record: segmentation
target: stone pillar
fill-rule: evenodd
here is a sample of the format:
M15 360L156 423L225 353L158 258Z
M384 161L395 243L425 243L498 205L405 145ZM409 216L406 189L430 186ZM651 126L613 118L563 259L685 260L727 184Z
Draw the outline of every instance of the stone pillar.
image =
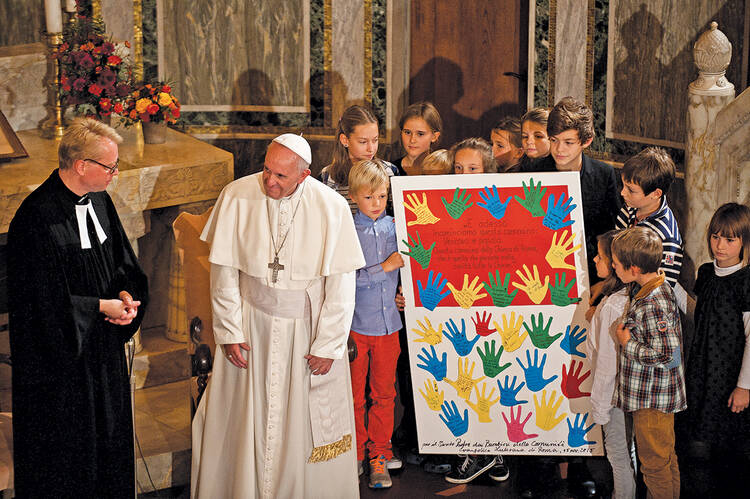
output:
M706 245L706 231L711 217L718 206L717 189L718 147L713 138L714 123L718 112L735 98L735 86L725 78L725 72L731 60L732 46L726 36L719 30L717 22L712 22L710 29L702 34L694 45L693 54L695 64L700 72L698 78L689 85L688 96L689 100L687 121L688 129L686 147L685 172L685 184L687 196L687 219L684 225L687 229L683 235L686 256L693 262L695 270L702 263L710 259ZM689 276L691 281L694 276Z

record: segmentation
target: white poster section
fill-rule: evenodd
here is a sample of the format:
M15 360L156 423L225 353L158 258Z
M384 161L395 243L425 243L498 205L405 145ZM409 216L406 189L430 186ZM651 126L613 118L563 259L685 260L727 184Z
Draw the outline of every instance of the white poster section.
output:
M406 265L400 271L406 303L405 315L420 453L524 454L529 455L603 455L602 429L593 423L589 395L592 381L585 339L589 326L584 316L590 300L579 173L561 172L393 177L392 186L397 238Z

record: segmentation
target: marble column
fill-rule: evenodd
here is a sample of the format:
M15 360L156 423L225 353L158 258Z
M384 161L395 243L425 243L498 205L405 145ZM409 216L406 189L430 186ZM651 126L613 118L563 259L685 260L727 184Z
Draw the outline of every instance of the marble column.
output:
M700 72L698 78L689 85L688 93L687 134L685 170L685 184L687 195L687 220L684 238L685 253L694 264L696 269L701 263L710 260L706 245L706 231L712 215L719 205L717 177L719 169L718 146L714 134L716 115L735 98L735 86L726 79L725 72L731 60L732 46L726 36L719 30L716 22L712 22L710 29L702 34L694 45L693 54L695 64ZM721 165L726 169L730 165Z

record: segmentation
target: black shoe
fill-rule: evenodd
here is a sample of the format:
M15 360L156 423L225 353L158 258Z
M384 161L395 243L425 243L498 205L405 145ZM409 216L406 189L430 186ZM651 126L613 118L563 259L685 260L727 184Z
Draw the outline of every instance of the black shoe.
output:
M496 461L495 456L477 455L468 455L464 456L458 456L463 458L456 467L449 473L445 477L447 482L459 484L464 484L470 482L492 467Z
M585 462L576 462L574 461L569 463L568 474L568 489L570 493L576 497L589 499L597 496L597 488L596 483Z
M495 463L492 467L489 472L489 476L492 480L500 482L507 480L509 477L509 470L503 459L502 455L497 455Z

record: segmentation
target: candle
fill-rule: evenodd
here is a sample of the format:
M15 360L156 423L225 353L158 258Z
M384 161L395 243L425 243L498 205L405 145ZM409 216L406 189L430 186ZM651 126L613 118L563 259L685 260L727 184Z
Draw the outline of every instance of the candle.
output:
M62 12L60 2L59 0L45 0L45 7L46 27L48 33L58 33L62 32Z
M76 12L76 0L66 0L65 10L66 12L71 13Z

